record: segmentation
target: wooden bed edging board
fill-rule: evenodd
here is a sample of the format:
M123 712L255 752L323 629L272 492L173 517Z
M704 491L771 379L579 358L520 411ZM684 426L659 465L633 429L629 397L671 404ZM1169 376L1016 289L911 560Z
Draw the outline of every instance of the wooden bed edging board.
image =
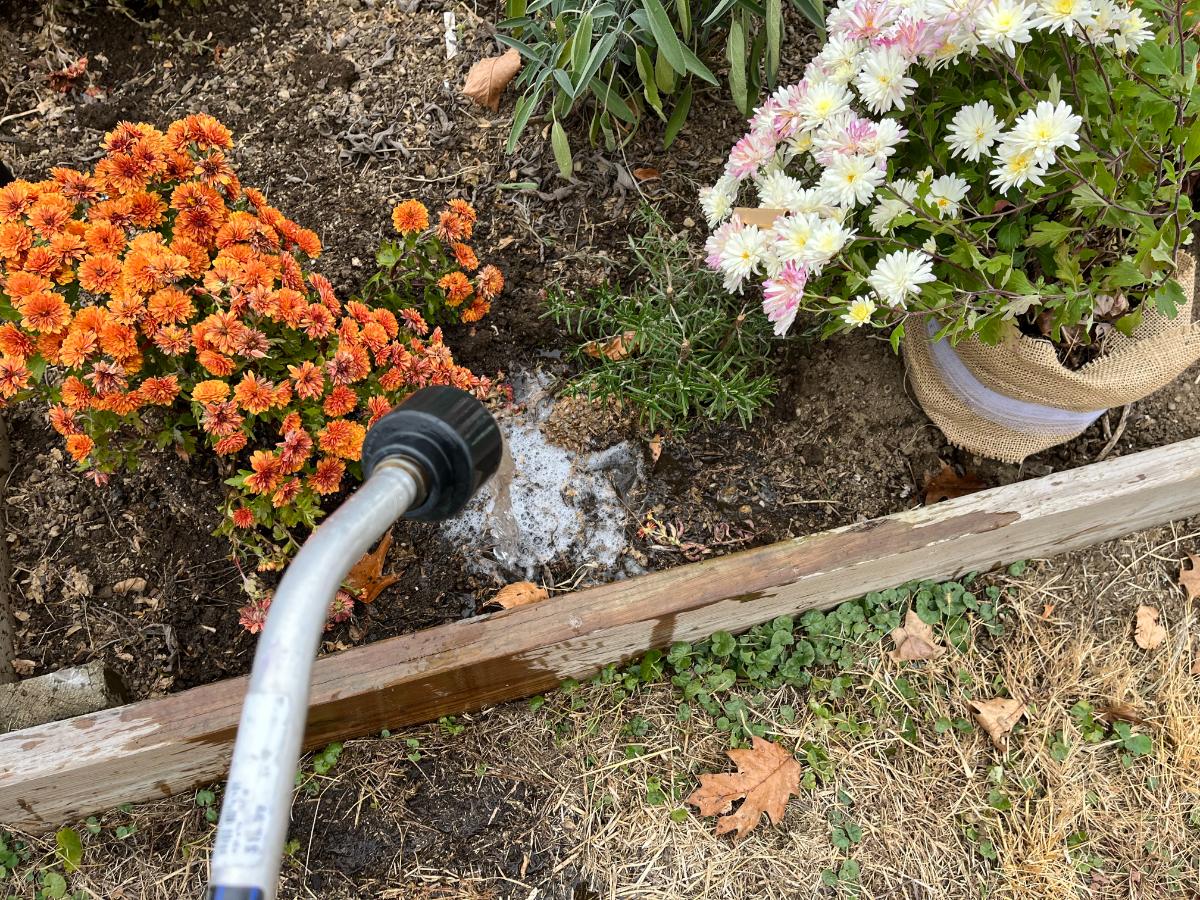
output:
M1169 446L994 489L838 529L564 595L533 605L468 619L363 646L320 659L315 668L305 742L308 747L455 714L550 689L568 677L579 678L678 640L694 641L719 630L739 631L780 615L821 608L916 578L945 578L1026 558L1055 555L1200 512L1200 437ZM210 783L226 773L246 680L232 679L169 696L0 736L0 823L31 831L53 829L63 822L129 802L155 799Z

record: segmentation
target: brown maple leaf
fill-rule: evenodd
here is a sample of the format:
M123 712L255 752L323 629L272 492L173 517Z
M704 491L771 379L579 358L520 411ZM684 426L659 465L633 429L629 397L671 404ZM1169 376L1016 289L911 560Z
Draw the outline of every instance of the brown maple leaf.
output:
M523 581L509 584L500 589L487 603L496 604L505 609L509 609L542 601L548 598L548 591L531 582Z
M915 661L937 659L946 653L947 648L937 643L930 626L923 621L914 609L909 609L903 625L893 630L890 635L897 647L888 654L893 661Z
M1181 565L1178 582L1185 590L1189 601L1197 599L1200 595L1200 556L1188 554L1191 567L1186 569Z
M1162 644L1167 636L1167 632L1160 622L1160 613L1156 608L1143 604L1137 607L1134 640L1138 647L1147 650L1154 650Z
M751 748L730 749L725 752L737 766L738 772L721 774L706 773L699 776L700 785L684 802L698 807L700 815L708 816L726 813L737 799L745 798L736 811L717 820L716 835L736 830L736 838L740 839L757 826L764 811L772 824L780 824L790 795L798 794L802 769L791 753L770 741L754 736Z
M613 361L619 361L629 356L637 336L635 331L630 330L608 340L594 340L583 345L582 349L584 353L594 358L606 358Z
M1010 698L995 698L990 700L969 702L973 715L989 736L996 747L1003 750L1007 747L1009 733L1026 713L1026 705L1019 700Z
M498 110L500 96L521 67L521 55L515 48L511 48L502 55L479 60L469 70L462 90L464 95L478 103L494 111Z
M965 472L961 475L951 466L943 462L941 471L927 477L924 486L924 501L926 506L974 493L987 487L986 483L973 473Z
M357 562L348 575L345 582L359 600L366 604L372 603L382 591L399 580L399 575L393 573L385 575L382 571L386 556L392 542L392 537L389 531L383 538L375 550L366 554Z

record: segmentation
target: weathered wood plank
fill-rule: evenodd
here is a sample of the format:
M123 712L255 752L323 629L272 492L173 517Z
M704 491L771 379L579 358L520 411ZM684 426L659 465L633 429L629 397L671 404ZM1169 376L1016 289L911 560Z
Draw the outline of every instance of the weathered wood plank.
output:
M307 746L458 713L549 689L567 677L586 677L608 663L627 660L675 640L697 640L719 629L738 631L783 614L819 608L915 578L944 578L1033 556L1049 556L1200 512L1200 438L791 541L565 595L542 603L445 625L322 658L316 665L306 739ZM31 830L49 829L73 817L200 786L225 774L246 682L237 678L158 699L0 736L0 822Z

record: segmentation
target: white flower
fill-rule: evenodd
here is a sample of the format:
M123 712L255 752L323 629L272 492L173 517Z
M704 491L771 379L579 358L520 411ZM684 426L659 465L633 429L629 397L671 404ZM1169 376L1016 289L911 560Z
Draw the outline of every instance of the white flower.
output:
M885 173L876 164L873 158L855 155L843 155L835 158L822 174L819 186L821 192L829 202L846 207L854 207L868 202L883 179Z
M776 220L772 229L775 236L774 251L783 262L802 262L808 258L808 246L817 227L821 220L816 214L802 213L783 217Z
M802 127L807 130L814 130L829 119L849 109L852 96L846 87L829 80L817 80L809 83L804 97L799 104L799 115Z
M994 109L988 101L982 100L972 105L960 108L952 120L946 142L951 148L951 156L961 156L968 161L974 162L989 151L1001 133L1001 124L997 118Z
M1002 138L1003 142L1030 152L1038 164L1047 165L1055 161L1057 149L1064 146L1079 151L1078 132L1082 124L1082 116L1075 115L1070 105L1060 100L1056 105L1046 101L1039 101L1035 108L1027 111L1020 116L1009 133Z
M882 234L890 233L894 222L900 216L910 211L911 205L915 200L918 188L915 182L905 179L898 179L888 186L897 196L883 198L869 216L869 224L877 233Z
M1119 28L1119 23L1124 15L1124 8L1119 6L1111 0L1094 0L1094 19L1090 24L1084 27L1084 36L1090 43L1100 46L1114 42L1112 32Z
M881 164L886 162L887 158L895 154L897 145L906 137L907 131L894 118L886 117L878 121L873 140L864 142L862 152L867 155L873 155L877 162Z
M1069 35L1075 33L1081 29L1086 29L1095 22L1096 10L1092 0L1039 0L1039 13L1033 22L1034 26L1052 32L1060 30Z
M909 63L896 46L874 48L865 54L862 66L855 81L855 85L866 104L876 114L884 113L894 108L905 109L904 101L917 86L917 82L906 75Z
M815 59L826 77L840 84L848 84L854 77L858 69L858 58L865 42L842 35L831 36Z
M1009 143L1002 143L994 160L996 164L991 172L992 178L991 185L1003 193L1014 187L1020 187L1029 182L1040 186L1044 183L1040 177L1046 173L1046 168L1037 162L1032 152Z
M1015 44L1029 42L1031 38L1030 27L1032 23L1032 8L1019 0L991 0L979 13L976 21L978 38L984 46L1003 51L1009 56L1015 56Z
M927 199L930 205L937 209L939 218L956 217L959 213L961 201L965 198L968 191L968 181L956 175L945 175L934 179L929 188Z
M1153 37L1153 33L1139 8L1131 6L1117 19L1117 30L1113 35L1114 50L1120 55L1124 55L1130 50L1136 50L1140 45Z
M810 213L822 216L832 215L833 207L825 201L817 190L809 188L804 188L796 192L793 197L792 202L787 208L793 213Z
M740 291L743 282L758 271L765 263L768 251L768 236L754 225L746 225L730 234L721 250L719 263L721 271L725 274L725 287L731 292Z
M811 269L818 270L839 253L855 237L855 232L846 228L834 219L821 219L813 232L800 259Z
M713 186L701 189L699 193L700 203L706 219L710 227L714 227L726 218L732 210L738 187L737 180L729 176L722 176Z
M921 284L935 281L936 277L932 271L932 259L926 254L919 251L899 250L879 260L868 279L868 283L882 300L892 306L903 306L908 296L920 294Z
M759 205L764 208L790 210L796 205L804 190L800 182L779 170L775 170L764 175L758 182Z
M846 312L840 318L852 327L857 327L869 323L877 308L876 303L869 296L861 295L851 300Z

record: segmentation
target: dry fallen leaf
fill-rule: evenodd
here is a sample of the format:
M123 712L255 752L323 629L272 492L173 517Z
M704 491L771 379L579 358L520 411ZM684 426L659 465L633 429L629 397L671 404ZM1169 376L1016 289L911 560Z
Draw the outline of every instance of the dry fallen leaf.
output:
M138 577L133 577L125 579L114 584L113 589L114 594L120 596L132 593L141 593L146 590L147 584L146 579Z
M1006 698L996 698L991 700L981 701L969 701L975 718L988 734L996 747L1002 750L1006 748L1009 733L1026 712L1025 704L1016 699Z
M1188 558L1191 564L1190 568L1185 569L1181 566L1178 581L1187 593L1187 599L1191 601L1200 597L1200 556L1188 554Z
M383 538L375 550L364 555L351 570L345 582L361 602L369 604L385 589L399 580L400 575L394 574L384 575L382 570L388 550L392 542L392 537L389 531Z
M924 503L929 505L967 495L986 488L987 484L972 472L965 472L961 475L950 465L943 463L941 471L927 477L924 486Z
M765 230L771 228L778 217L788 214L788 210L771 208L754 208L738 207L733 210L733 215L746 225L753 225Z
M1122 721L1137 725L1145 724L1145 720L1132 705L1122 702L1113 702L1100 707L1098 718L1110 724L1116 721Z
M480 60L475 63L468 72L462 91L469 98L493 111L498 111L499 99L505 88L521 68L520 53L515 49L511 48L501 55Z
M658 180L662 175L658 169L651 167L640 167L633 170L633 174L638 181Z
M663 441L661 435L655 435L648 443L648 447L651 457L652 464L657 462L661 455L663 445Z
M729 749L725 752L737 766L737 773L717 774L706 773L699 776L700 785L685 801L699 808L699 813L704 816L726 813L737 799L745 798L736 811L719 819L715 831L719 835L736 829L739 839L758 825L765 811L773 825L782 820L787 801L792 794L798 794L802 771L800 765L788 750L754 735L752 748Z
M498 605L505 609L509 609L542 601L548 598L548 591L531 582L525 581L508 584L500 589L488 603Z
M36 664L34 660L21 658L12 658L11 665L15 673L19 675L26 676L31 675L36 668Z
M1141 649L1152 650L1160 646L1167 637L1167 632L1160 622L1160 613L1156 608L1143 604L1136 610L1135 642Z
M613 361L618 361L627 357L633 348L633 343L637 336L636 332L631 330L606 341L590 341L583 345L583 352L594 358L606 358Z
M1043 607L1043 611L1040 617L1043 620L1048 620L1053 613L1057 605L1053 603L1046 603Z
M937 643L930 626L920 619L915 610L909 609L903 625L893 630L890 636L897 646L889 654L892 661L914 661L936 659L945 654L947 648Z

